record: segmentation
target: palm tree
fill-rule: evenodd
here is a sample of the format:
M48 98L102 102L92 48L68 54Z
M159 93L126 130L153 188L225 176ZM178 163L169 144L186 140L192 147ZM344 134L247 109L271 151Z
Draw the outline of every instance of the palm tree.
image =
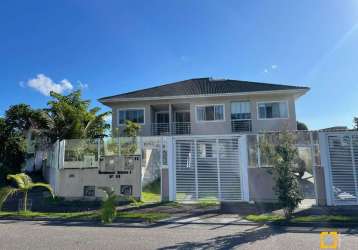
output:
M24 211L26 211L27 207L28 191L36 187L42 187L47 189L51 194L54 199L54 193L50 185L48 184L39 182L35 183L32 180L29 176L23 173L12 175L7 175L7 180L13 180L17 184L16 188L10 186L2 188L0 191L0 210L5 200L6 202L7 198L17 193L23 193Z

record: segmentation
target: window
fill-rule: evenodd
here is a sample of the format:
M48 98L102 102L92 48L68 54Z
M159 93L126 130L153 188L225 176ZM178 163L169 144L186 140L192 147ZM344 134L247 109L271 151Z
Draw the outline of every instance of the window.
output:
M284 118L288 118L288 103L285 101L281 101L283 102L272 102L262 103L258 103L258 119L271 119Z
M94 197L95 195L95 186L84 186L83 193L84 191L84 196L87 197Z
M144 109L129 109L127 110L119 110L118 115L118 123L121 125L125 124L126 119L127 120L140 124L144 124Z
M211 121L224 120L224 105L209 105L205 106L198 106L197 109L197 120L200 121Z
M232 102L231 105L231 118L232 120L251 119L251 113L250 102L246 101L244 102Z

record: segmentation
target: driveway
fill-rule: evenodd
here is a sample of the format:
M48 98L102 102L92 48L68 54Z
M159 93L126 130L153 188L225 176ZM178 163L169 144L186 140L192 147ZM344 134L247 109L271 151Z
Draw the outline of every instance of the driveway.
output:
M215 215L207 215L207 218L193 218L162 224L147 225L141 224L116 224L109 226L103 226L82 222L59 222L49 221L45 222L0 220L0 249L122 249L261 249L280 249L284 250L293 249L319 249L319 231L332 231L332 229L310 228L294 228L270 227L238 220L234 218L221 218L215 219ZM340 249L355 249L358 244L357 229L341 229L340 242Z

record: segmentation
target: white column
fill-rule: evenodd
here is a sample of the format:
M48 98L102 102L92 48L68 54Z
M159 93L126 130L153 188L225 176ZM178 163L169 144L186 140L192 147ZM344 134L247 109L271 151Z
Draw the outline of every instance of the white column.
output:
M243 135L239 137L239 161L241 173L240 175L241 181L241 186L242 200L247 201L249 201L249 194L248 175L248 159L247 140L247 135Z
M197 139L194 139L194 159L195 175L195 187L196 199L199 199L198 190L198 178L197 161Z
M221 189L221 185L220 168L220 156L219 145L219 141L220 140L216 139L216 149L217 165L217 169L218 185L218 197L220 202L222 198Z
M176 199L176 183L175 164L175 152L176 148L175 145L175 139L174 141L173 137L168 137L167 140L167 150L168 160L167 158L168 163L168 167L169 187L169 200L171 201L175 201Z

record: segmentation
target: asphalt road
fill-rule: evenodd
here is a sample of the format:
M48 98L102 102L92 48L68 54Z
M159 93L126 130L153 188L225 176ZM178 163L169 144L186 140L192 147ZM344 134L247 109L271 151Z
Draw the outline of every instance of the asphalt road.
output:
M280 249L284 250L297 249L319 249L320 232L328 229L310 228L274 228L257 225L245 225L207 224L179 223L165 225L147 226L136 224L118 224L111 226L102 226L79 223L45 222L35 222L11 221L1 220L0 225L0 249L71 249L132 249L247 249ZM344 229L345 233L340 234L339 249L358 249L358 229Z

